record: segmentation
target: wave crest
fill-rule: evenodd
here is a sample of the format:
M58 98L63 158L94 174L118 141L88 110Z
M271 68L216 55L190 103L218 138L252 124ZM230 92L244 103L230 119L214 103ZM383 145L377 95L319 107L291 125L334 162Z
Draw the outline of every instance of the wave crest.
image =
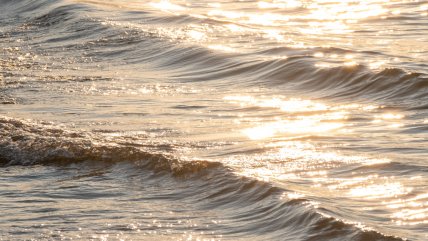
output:
M106 142L97 136L86 133L81 133L69 131L55 127L47 123L40 123L36 124L4 117L0 117L0 164L4 166L9 165L26 165L45 164L63 165L78 162L88 161L113 162L131 161L147 169L159 172L167 172L177 176L184 176L200 172L204 170L221 166L221 164L216 162L202 161L185 161L164 153L158 153L134 147Z

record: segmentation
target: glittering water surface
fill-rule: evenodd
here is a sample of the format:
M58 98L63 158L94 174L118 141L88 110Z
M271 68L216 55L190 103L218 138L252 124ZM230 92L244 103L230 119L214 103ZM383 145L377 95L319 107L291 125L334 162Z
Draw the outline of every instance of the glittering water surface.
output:
M422 240L428 239L428 39L428 2L413 0L340 1L310 0L230 1L168 1L28 0L22 1L0 0L0 141L0 239L9 240L72 240L157 240L162 239L185 240Z

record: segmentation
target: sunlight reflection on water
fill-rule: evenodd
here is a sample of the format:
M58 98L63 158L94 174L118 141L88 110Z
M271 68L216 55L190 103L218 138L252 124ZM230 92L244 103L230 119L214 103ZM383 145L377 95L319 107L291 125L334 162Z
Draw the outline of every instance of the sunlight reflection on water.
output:
M270 151L263 154L251 156L236 156L228 159L229 164L240 167L240 174L266 181L275 180L281 182L299 181L312 182L312 188L317 189L316 193L331 196L340 196L359 200L370 201L376 200L382 207L396 210L402 208L390 214L391 220L398 225L414 225L426 223L427 207L426 195L419 195L412 197L414 190L409 182L398 178L376 174L368 174L356 172L349 177L335 177L335 170L352 166L372 166L387 165L391 163L390 159L381 157L377 158L361 155L352 155L320 147L308 140L297 141L292 139L297 137L302 138L309 136L329 136L336 137L348 135L347 131L353 124L349 117L363 112L374 125L380 124L391 127L400 128L405 115L401 113L387 111L383 112L381 106L353 104L343 105L331 105L310 100L278 97L227 96L223 99L243 108L257 107L262 108L272 108L279 111L275 121L269 123L262 119L254 120L253 127L243 129L242 133L252 140L258 142ZM303 197L307 190L301 194L297 194L296 198Z
M417 13L422 16L427 16L427 4L421 4L409 9L400 9L400 4L416 2L414 1L385 0L365 1L349 0L345 1L303 0L284 1L280 0L264 1L251 1L243 3L226 2L222 3L213 2L201 3L189 0L151 1L149 7L176 14L189 14L196 17L214 19L224 22L224 25L229 32L221 31L208 23L202 40L202 34L194 34L199 29L187 28L187 36L199 42L204 46L224 46L220 48L227 51L234 48L235 40L249 39L248 34L256 37L263 36L267 40L295 48L313 48L318 46L331 47L339 47L381 49L397 56L409 53L409 49L427 50L426 44L413 38L406 39L404 45L399 38L381 37L401 33L402 38L407 27L380 29L386 33L376 35L378 39L374 39L369 42L365 41L370 35L376 34L379 30L371 27L364 22L392 19L412 13ZM340 65L345 66L353 66L364 64L376 71L398 62L392 59L379 57L368 61L360 56L353 56L352 60L343 56L337 59L343 63L332 63L330 56L322 56L323 60L316 66L328 68ZM245 48L255 48L250 43L246 45L239 44L240 49L233 52L244 52ZM415 57L425 58L415 52ZM239 7L244 4L245 8ZM199 9L196 13L195 8Z
M214 160L231 167L241 175L272 182L294 192L284 195L290 199L306 198L321 201L319 206L340 204L349 209L338 213L353 218L369 217L364 221L379 227L393 225L423 225L428 223L428 202L425 171L427 117L423 116L426 109L425 96L426 80L418 77L426 68L428 46L423 30L428 4L416 1L381 0L369 1L303 0L225 1L217 2L189 0L115 1L80 0L84 2L117 5L127 10L124 15L84 12L92 17L86 23L82 14L74 22L93 27L100 23L103 35L87 36L89 40L73 36L83 42L67 53L94 57L93 66L63 57L63 51L69 44L56 39L53 45L37 42L38 36L32 40L34 46L46 46L46 54L37 58L15 50L20 55L8 62L0 61L0 67L13 69L4 72L5 76L19 73L17 79L9 82L21 103L9 107L12 112L22 111L24 117L67 123L74 121L79 128L96 129L96 134L112 142L140 147L148 147L175 155L184 160ZM56 75L46 76L46 68L38 71L29 68L35 64L49 66L55 54L61 55ZM406 102L390 98L385 92L400 92L407 90ZM24 70L47 83L26 83ZM94 73L96 68L99 79L83 79L78 77ZM68 80L61 68L75 68ZM419 72L407 73L408 68L416 68ZM413 104L421 108L405 109ZM25 63L19 68L12 68L18 63ZM36 90L39 95L28 95ZM296 94L289 98L285 93ZM10 138L19 141L20 136ZM305 89L306 85L316 90ZM81 68L89 69L86 74Z

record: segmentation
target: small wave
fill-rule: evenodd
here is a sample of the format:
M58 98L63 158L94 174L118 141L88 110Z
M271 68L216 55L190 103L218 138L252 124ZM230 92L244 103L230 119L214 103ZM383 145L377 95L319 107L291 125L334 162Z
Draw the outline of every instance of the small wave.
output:
M300 49L285 47L275 47L250 55L243 53L220 53L201 46L190 45L186 43L182 43L178 34L171 42L172 34L164 33L153 26L130 24L130 25L106 21L86 16L85 12L90 12L89 7L78 4L53 3L49 1L43 4L39 1L35 6L32 0L30 4L17 4L24 7L25 11L33 11L38 8L44 8L26 22L40 29L32 34L38 34L42 28L56 33L51 36L39 36L39 42L52 44L51 49L78 51L94 61L106 60L129 64L148 64L157 70L170 72L175 80L184 82L201 81L217 81L219 85L229 84L251 86L262 84L269 88L297 89L302 92L310 92L321 97L340 98L344 99L367 98L383 101L388 100L401 100L410 101L428 97L428 79L422 73L410 73L397 68L388 68L379 72L375 72L363 65L323 68L316 65L317 59L311 56L316 52L347 54L350 50L335 48ZM263 56L268 56L280 52L290 57L284 59L264 59Z
M204 161L181 161L176 158L160 153L152 153L135 147L103 142L103 140L93 135L68 131L56 128L48 123L31 124L30 122L21 121L1 116L0 121L0 162L3 166L14 165L27 165L46 164L63 165L78 162L88 161L111 162L118 162L125 161L138 162L139 165L151 170L159 172L167 172L177 176L184 176L199 172L204 170L221 166L220 163Z
M93 161L107 164L127 161L134 163L137 167L157 173L164 173L180 178L187 177L186 180L194 180L192 184L198 186L198 193L194 197L202 208L213 209L231 210L227 219L240 223L236 228L226 231L225 235L266 235L271 239L280 239L288 235L292 240L317 240L321 239L336 240L402 240L397 238L386 236L374 231L363 230L353 225L321 214L310 205L310 201L302 198L283 200L282 195L286 190L275 187L268 183L236 175L221 163L205 161L182 161L167 154L151 152L134 147L110 143L93 134L68 130L56 127L51 123L41 122L37 123L4 117L0 117L0 162L2 166L19 165L54 165L58 166Z

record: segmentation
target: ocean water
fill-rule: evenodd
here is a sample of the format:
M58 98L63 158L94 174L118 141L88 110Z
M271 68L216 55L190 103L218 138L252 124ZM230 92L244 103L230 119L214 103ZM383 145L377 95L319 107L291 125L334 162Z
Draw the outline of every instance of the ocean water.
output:
M110 0L0 0L0 240L338 240L428 240L428 2L415 0L232 0L210 1L182 0Z

